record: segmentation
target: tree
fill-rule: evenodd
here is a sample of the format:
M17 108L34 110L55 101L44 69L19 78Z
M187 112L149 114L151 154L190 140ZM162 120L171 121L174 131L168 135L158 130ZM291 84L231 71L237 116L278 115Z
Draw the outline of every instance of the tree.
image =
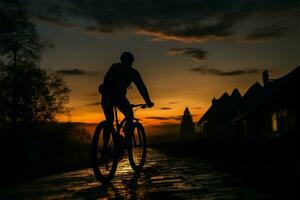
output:
M25 124L44 121L54 121L56 116L68 112L68 110L65 106L69 99L70 90L66 85L63 79L54 74L40 68L39 66L41 55L46 45L42 42L34 24L29 21L23 4L17 1L1 0L0 5L0 111L0 124L11 123L14 125L17 123Z
M195 127L193 120L188 108L186 107L183 114L180 129L180 131L182 139L191 139L195 137L196 136Z
M2 59L6 64L17 65L18 61L23 62L23 61L32 62L36 62L39 60L44 46L38 34L34 24L29 21L26 12L24 4L16 0L12 1L10 0L1 0L0 5L0 55Z

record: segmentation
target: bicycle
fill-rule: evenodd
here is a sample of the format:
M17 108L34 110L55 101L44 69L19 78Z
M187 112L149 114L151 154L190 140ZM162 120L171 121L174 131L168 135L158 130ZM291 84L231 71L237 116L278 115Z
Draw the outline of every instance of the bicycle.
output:
M114 107L115 125L110 125L107 121L103 121L98 124L95 130L92 141L92 166L96 179L102 183L110 182L113 178L117 169L118 164L119 160L123 157L124 150L127 149L130 164L134 171L138 172L141 171L146 160L147 148L147 144L145 131L143 126L136 117L133 119L132 130L134 130L130 133L126 132L125 128L126 118L124 118L119 124L118 117L117 109L118 108ZM141 104L133 105L132 103L131 107L133 108L138 107L143 109L147 108L147 104ZM104 141L108 142L105 149ZM107 136L106 140L103 138Z

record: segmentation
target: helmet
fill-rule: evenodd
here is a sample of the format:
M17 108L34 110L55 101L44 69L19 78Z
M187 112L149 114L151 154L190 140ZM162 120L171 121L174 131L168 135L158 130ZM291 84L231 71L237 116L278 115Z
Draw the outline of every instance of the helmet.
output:
M124 62L133 62L134 60L134 56L129 52L123 52L120 58L121 61Z

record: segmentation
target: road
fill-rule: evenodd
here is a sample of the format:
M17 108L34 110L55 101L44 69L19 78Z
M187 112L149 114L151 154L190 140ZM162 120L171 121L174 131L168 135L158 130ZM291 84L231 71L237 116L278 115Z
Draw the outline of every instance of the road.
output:
M193 158L178 158L153 149L149 149L144 173L139 174L135 174L131 168L127 158L123 158L119 164L117 172L115 177L110 185L103 186L95 180L91 169L85 169L44 177L3 188L0 191L0 199L64 199L180 199L221 200L244 200L271 199L270 195L251 187L241 179L228 174L222 170L216 168L214 161L206 161Z

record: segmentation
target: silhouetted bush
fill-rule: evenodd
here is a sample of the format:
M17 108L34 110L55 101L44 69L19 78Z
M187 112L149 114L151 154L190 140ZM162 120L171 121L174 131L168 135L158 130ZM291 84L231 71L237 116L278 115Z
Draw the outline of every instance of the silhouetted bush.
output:
M18 126L12 133L9 126L0 128L0 178L0 182L9 181L21 180L25 178L30 178L36 176L44 175L56 172L67 171L65 170L81 167L85 167L89 166L89 142L91 141L90 134L85 129L71 123L39 123L38 125L30 127Z

